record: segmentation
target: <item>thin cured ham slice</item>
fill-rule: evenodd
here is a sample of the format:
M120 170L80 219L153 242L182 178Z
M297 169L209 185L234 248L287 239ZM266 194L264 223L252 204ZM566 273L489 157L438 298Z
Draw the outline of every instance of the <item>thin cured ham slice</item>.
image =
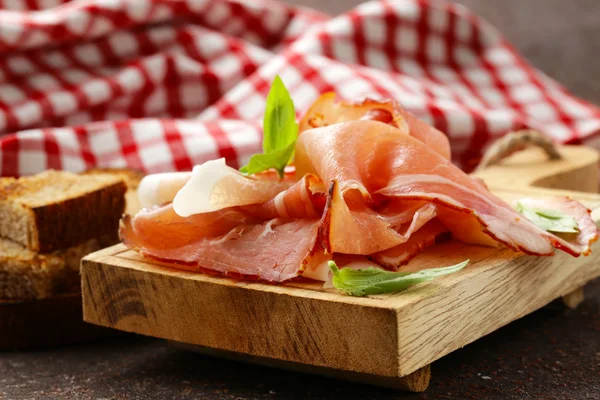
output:
M171 203L164 206L145 209L139 212L133 217L127 215L122 219L120 228L121 240L127 245L138 248L149 248L176 249L202 239L224 235L239 225L262 223L263 219L244 212L239 209L228 209L210 213L199 214L187 217L181 217L174 210ZM175 251L172 258L178 258Z
M266 219L281 217L288 218L321 218L326 202L326 198L325 187L319 178L311 174L306 174L303 178L288 189L279 193L271 199L263 203L244 206L243 209L246 213Z
M399 267L408 263L414 257L424 249L434 244L438 238L448 233L448 229L441 223L435 219L428 222L413 233L406 242L384 251L370 255L369 258L378 264L387 268L395 270Z
M324 216L324 223L321 229L320 234L323 246L329 253L362 254L368 254L392 247L404 241L402 237L392 228L391 224L367 206L363 199L362 195L356 196L347 204L348 198L344 198L339 183L334 179Z
M127 216L122 220L123 224L131 226L128 235L137 235L139 243L154 247L175 248L192 243L198 239L214 237L225 234L237 226L242 225L256 224L273 219L285 217L308 219L317 219L321 217L325 202L325 197L319 180L314 176L306 175L303 179L263 203L232 207L211 212L200 213L184 217L178 214L172 204L143 209L135 217Z
M392 248L406 242L411 236L415 232L430 220L436 216L436 208L433 204L406 202L406 206L401 209L397 206L392 208L394 212L384 208L381 212L376 211L368 206L360 191L348 190L349 195L344 196L337 181L334 179L324 217L325 223L321 230L321 238L323 242L323 246L329 253L357 254L366 255Z
M225 158L205 162L195 167L193 172L176 172L153 174L147 176L142 179L137 190L141 205L146 208L173 202L177 194L185 187L184 194L180 196L177 208L182 214L213 211L230 206L259 203L271 198L275 194L290 187L295 181L295 171L293 167L287 168L281 181L276 171L267 171L247 177L243 175L238 171L226 165ZM194 197L189 206L186 201L182 202L182 198Z
M553 198L539 198L535 199L531 198L524 198L519 200L519 203L526 206L541 209L547 209L561 212L574 218L577 223L578 229L578 233L569 233L550 235L550 239L555 247L572 254L582 254L587 255L591 252L590 245L597 239L598 235L596 225L590 215L590 211L580 203L567 197L555 197Z
M147 257L166 262L172 262L189 269L203 269L226 275L242 276L275 282L281 282L301 275L305 269L312 270L317 265L330 258L322 249L317 237L325 201L322 182L314 176L307 175L286 190L277 193L274 197L263 203L231 207L215 211L182 216L175 212L173 204L141 210L135 217L125 216L121 223L120 236L123 243Z
M125 220L121 230L121 237L125 244L135 249L145 256L159 261L175 263L192 270L204 270L229 276L251 278L274 282L282 282L298 276L308 265L315 250L316 237L318 226L318 220L301 219L297 220L275 219L257 224L239 224L224 234L209 237L204 234L179 247L166 246L162 243L144 241L136 231L135 221Z
M591 244L599 235L586 207L569 199L522 200L527 206L564 212L576 219L579 230L575 233L555 235L539 228L502 200L491 194L482 182L465 174L450 162L448 141L442 133L421 122L394 103L366 100L361 103L336 102L334 94L326 94L317 101L302 120L295 151L295 166L287 169L284 179L280 179L273 170L248 177L227 166L223 159L207 162L187 174L178 174L170 181L166 175L148 179L140 192L148 196L148 205L174 201L170 204L144 209L134 217L125 216L119 232L124 243L147 257L176 264L182 268L281 283L299 276L326 281L329 273L327 261L333 259L343 268L360 268L375 265L396 270L442 235L451 233L454 237L465 242L486 245L505 245L513 249L536 255L549 255L557 248L576 256L589 253Z
M536 255L551 255L555 246L574 255L580 254L573 245L565 245L564 240L537 227L462 171L441 155L413 137L399 133L398 129L384 123L372 121L354 121L306 131L299 137L296 152L296 171L313 173L325 181L339 181L342 195L356 197L354 193L359 192L374 205L382 199L391 198L399 200L426 201L436 204L440 210L450 210L446 215L441 211L437 218L458 238L481 244L489 244L487 236L513 249ZM597 238L597 229L588 214L580 228L586 231L583 237L589 239L583 248L585 254L591 242ZM345 234L331 228L330 243L335 235ZM464 229L472 229L479 227L468 235L463 234ZM370 233L370 228L363 224L360 228ZM381 229L381 225L373 224L373 229ZM451 220L445 218L453 211ZM343 222L337 221L338 226L343 226ZM349 225L354 222L348 217Z
M404 109L397 103L391 100L380 101L368 98L361 101L350 102L346 101L336 101L335 93L330 92L322 95L316 100L304 116L299 125L299 133L314 128L332 125L338 123L359 120L370 120L382 122L398 128L403 133L408 134L418 139L447 159L450 159L450 147L448 139L442 132L418 119L411 113Z

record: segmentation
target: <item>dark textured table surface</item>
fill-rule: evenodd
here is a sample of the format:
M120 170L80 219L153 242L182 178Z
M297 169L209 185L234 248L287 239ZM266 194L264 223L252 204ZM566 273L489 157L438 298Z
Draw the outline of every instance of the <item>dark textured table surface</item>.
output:
M586 301L576 310L568 310L558 303L554 303L434 363L430 389L424 394L403 394L389 390L218 359L170 348L162 341L132 336L93 343L45 350L14 353L0 353L0 399L328 399L340 398L381 399L403 398L426 399L600 399L600 280L586 287ZM461 0L499 27L530 61L583 98L600 103L600 5L598 0ZM321 7L332 14L358 4L356 0L303 0L299 3Z

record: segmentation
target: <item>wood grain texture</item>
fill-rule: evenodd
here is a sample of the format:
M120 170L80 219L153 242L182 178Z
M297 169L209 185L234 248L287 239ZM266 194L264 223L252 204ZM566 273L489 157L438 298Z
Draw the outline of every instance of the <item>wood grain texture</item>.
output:
M429 380L428 365L433 361L575 290L600 274L600 246L595 246L591 256L574 258L560 252L553 257L533 257L502 248L491 248L451 242L430 248L412 261L407 268L414 270L448 265L470 258L471 264L459 273L418 285L398 294L357 298L343 295L316 282L296 282L279 286L230 279L178 270L157 262L149 261L120 244L90 255L82 261L82 288L85 320L92 323L178 342L237 354L252 361L263 360L278 364L288 364L317 373L333 371L355 381L363 376L368 382L415 390L424 390ZM569 195L578 199L591 208L600 210L600 195L552 189L526 188L532 182L551 182L553 187L573 188L572 181L581 173L596 182L597 155L586 149L573 147L565 150L574 160L551 165L542 158L528 163L512 156L496 168L503 168L504 189L495 188L494 192L509 201L525 195L544 196ZM579 187L592 189L586 180ZM533 157L532 149L521 153ZM556 175L562 178L551 181L548 177ZM600 214L595 210L594 217L600 221ZM511 163L521 163L517 169Z

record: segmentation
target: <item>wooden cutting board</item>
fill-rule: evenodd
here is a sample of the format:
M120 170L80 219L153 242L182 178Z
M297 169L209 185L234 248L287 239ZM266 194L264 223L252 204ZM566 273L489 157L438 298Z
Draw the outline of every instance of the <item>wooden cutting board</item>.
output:
M146 259L120 245L91 254L81 264L84 321L108 327L166 339L179 343L186 348L227 357L415 391L424 391L429 382L431 362L563 296L572 304L580 300L580 288L588 281L600 275L600 246L595 246L591 257L573 258L559 251L554 257L532 257L501 248L480 247L451 241L431 248L414 259L407 267L412 270L450 265L468 258L472 261L462 272L412 287L402 293L358 298L323 289L322 284L297 282L279 286L230 279L182 271ZM594 210L593 217L600 222L600 195L582 192L596 190L598 183L598 156L595 151L584 147L564 146L559 149L565 159L550 162L536 149L526 150L479 174L497 194L509 200L524 196L571 195ZM575 192L549 188L580 190Z

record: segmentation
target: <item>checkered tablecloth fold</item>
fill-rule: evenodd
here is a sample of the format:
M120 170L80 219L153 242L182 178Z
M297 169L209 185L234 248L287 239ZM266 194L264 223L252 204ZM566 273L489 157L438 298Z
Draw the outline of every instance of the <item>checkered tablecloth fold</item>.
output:
M334 91L348 100L363 97L393 98L420 117L449 135L455 162L469 171L478 161L487 144L510 130L525 127L537 128L558 142L586 143L600 148L600 109L572 96L560 85L528 64L494 28L460 5L431 0L372 1L333 19L317 12L265 0L0 0L0 173L5 176L31 174L49 168L79 171L92 167L129 167L151 172L189 169L195 164L217 157L225 157L230 165L238 166L260 148L262 111L271 80L278 73L284 80L300 114L324 91Z

